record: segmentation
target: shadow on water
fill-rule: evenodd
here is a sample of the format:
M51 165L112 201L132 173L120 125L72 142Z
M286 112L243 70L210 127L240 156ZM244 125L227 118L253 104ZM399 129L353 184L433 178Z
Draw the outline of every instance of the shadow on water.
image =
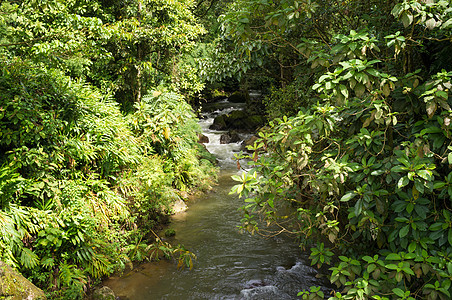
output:
M113 277L105 281L104 285L109 286L120 299L142 300L147 299L295 299L298 292L313 285L323 285L315 277L317 271L307 265L307 258L292 239L281 235L267 239L238 231L237 227L240 223L241 215L238 209L244 203L235 195L229 195L230 188L236 183L230 177L238 172L228 158L232 156L232 152L221 155L224 159L219 177L219 183L213 191L201 196L190 204L188 211L177 214L172 217L171 228L175 229L176 235L171 244L181 244L196 254L197 258L193 270L177 270L175 262L163 261L143 264L122 278ZM211 145L206 145L213 152L224 151L219 144L211 141ZM238 146L225 145L228 151L236 151Z

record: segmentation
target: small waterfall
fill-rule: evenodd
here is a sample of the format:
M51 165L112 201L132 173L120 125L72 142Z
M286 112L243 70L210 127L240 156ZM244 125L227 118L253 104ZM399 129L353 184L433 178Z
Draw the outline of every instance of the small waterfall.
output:
M233 168L236 164L233 155L241 150L241 143L247 138L252 134L246 133L239 133L241 141L233 143L221 144L220 139L222 134L226 134L229 132L227 131L212 130L208 128L213 124L215 117L229 113L235 110L243 109L245 105L244 103L231 103L226 100L222 100L218 106L219 108L211 112L205 112L201 114L201 119L199 123L205 136L209 137L209 142L204 144L209 152L217 157L220 167L224 169Z

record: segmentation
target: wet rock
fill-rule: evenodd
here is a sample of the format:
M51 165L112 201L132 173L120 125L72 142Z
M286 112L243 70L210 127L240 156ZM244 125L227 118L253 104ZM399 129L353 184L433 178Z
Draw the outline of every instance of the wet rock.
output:
M209 138L203 134L198 134L198 142L201 143L209 143Z
M105 286L102 287L94 290L92 297L93 300L115 300L116 298L115 294L114 293L109 287Z
M226 124L229 128L240 129L245 129L245 124L244 120L248 118L248 114L245 111L241 110L235 110L230 113L226 115L225 120Z
M258 140L258 136L254 135L249 138L243 141L241 145L241 149L242 151L253 152L248 150L247 146L254 146L254 143Z
M250 97L248 92L246 91L237 91L233 93L228 97L228 101L234 103L245 103L249 102Z
M253 131L264 124L264 117L257 115L249 115L247 112L239 110L241 111L233 111L225 117L225 121L227 128L232 129L238 129L248 131Z
M19 300L25 299L29 300L42 299L46 299L44 292L40 289L34 285L22 275L18 272L5 263L0 261L0 299Z
M229 143L237 143L242 141L242 139L239 134L235 133L232 133L231 136L231 141L230 139Z
M225 133L227 134L222 134L220 137L220 144L228 144L231 138L229 133Z
M226 134L222 134L220 137L220 142L221 144L236 143L241 141L241 139L238 133L233 131L227 133Z
M318 285L318 283L315 279L315 275L317 274L317 271L311 267L304 265L301 263L297 263L291 268L286 270L285 268L277 268L277 273L274 280L274 284L281 290L286 291L295 291L305 289L309 289L310 286Z
M267 285L263 282L265 281L259 280L249 280L249 281L245 283L245 289L250 289L262 286L263 286Z
M188 207L183 200L179 199L173 204L172 208L172 212L175 213L183 212L187 210L188 208Z
M265 121L264 117L260 115L250 115L252 116L248 116L245 121L245 127L254 130L264 125Z
M238 298L241 299L257 300L266 299L295 299L298 292L305 289L309 290L309 286L318 286L319 282L315 278L317 271L311 267L307 266L300 262L287 269L284 267L280 266L276 268L276 273L272 276L264 280L250 280L244 284L244 289L242 289ZM327 294L328 289L321 289Z
M213 124L209 128L213 130L223 130L232 129L248 131L255 131L258 127L263 126L265 121L263 117L259 115L250 115L246 112L242 110L235 110L230 113L226 115L220 115L215 118Z
M293 299L293 298L286 294L281 292L276 286L269 285L267 286L261 286L253 288L247 289L243 289L240 293L239 299L248 300L272 300L276 299L281 300L286 300Z
M220 115L215 118L213 123L209 128L209 129L214 130L223 130L227 129L227 126L225 120L225 115Z

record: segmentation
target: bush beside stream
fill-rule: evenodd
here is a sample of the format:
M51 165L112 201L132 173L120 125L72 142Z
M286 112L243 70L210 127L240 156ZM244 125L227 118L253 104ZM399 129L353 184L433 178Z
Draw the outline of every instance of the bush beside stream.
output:
M40 66L25 60L2 60L0 83L0 132L2 136L0 143L1 164L0 173L0 259L16 268L37 285L47 290L51 298L77 298L99 279L121 269L127 261L148 258L154 248L149 233L170 210L171 204L180 198L180 193L208 187L215 175L215 169L210 161L201 157L197 142L200 129L189 105L177 94L156 92L143 98L132 113L123 114L115 102L84 82L73 80L57 70Z

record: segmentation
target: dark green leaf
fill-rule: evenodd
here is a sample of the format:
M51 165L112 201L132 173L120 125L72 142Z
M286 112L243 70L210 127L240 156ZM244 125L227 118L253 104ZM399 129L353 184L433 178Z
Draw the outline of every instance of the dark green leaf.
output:
M401 260L401 258L399 254L395 253L389 253L391 254L387 255L386 260Z
M400 229L399 233L399 237L402 238L406 236L408 234L410 227L409 225L406 225Z

